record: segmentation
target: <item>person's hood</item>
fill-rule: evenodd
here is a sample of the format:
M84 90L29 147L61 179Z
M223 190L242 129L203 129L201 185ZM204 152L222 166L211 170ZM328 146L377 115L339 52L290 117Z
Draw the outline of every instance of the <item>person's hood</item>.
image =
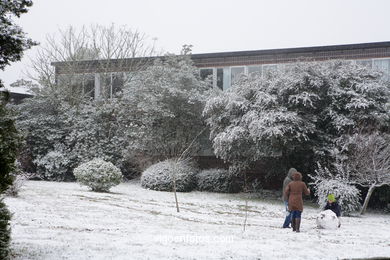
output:
M302 174L300 172L297 172L293 173L292 177L293 181L301 181L302 179Z
M294 173L298 171L294 168L290 168L287 175L288 178L292 179L293 172Z

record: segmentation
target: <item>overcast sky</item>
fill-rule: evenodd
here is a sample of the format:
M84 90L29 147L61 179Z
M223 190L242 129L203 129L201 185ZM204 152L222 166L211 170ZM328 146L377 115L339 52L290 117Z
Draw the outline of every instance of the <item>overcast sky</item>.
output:
M169 52L178 53L183 44L193 44L193 53L198 53L302 47L359 43L369 42L390 41L390 0L384 0L233 0L88 0L35 0L33 6L28 13L23 15L17 22L32 39L44 43L46 34L52 34L69 25L80 27L84 25L97 24L108 25L112 23L119 25L125 24L146 34L153 38L157 38L156 45L160 48ZM33 50L26 52L25 57L22 61L7 67L4 72L0 72L0 76L7 85L24 76L21 71L25 69L29 55L33 57L36 46Z

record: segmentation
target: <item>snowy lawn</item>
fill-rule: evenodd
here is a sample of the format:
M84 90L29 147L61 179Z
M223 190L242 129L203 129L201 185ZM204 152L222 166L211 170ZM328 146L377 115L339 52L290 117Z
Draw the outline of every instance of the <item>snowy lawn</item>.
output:
M360 218L342 218L342 227L338 230L319 230L315 228L315 218L319 209L305 207L300 233L295 233L288 229L281 228L284 217L283 205L280 201L255 199L249 201L248 225L244 233L242 225L245 217L244 209L245 205L244 194L221 194L202 192L179 193L178 197L182 212L176 213L173 193L152 191L142 189L138 182L125 183L113 188L111 193L99 193L91 192L75 183L65 183L29 181L23 188L19 198L7 198L6 203L14 214L12 222L13 252L16 259L249 259L334 259L390 256L390 216L369 214Z

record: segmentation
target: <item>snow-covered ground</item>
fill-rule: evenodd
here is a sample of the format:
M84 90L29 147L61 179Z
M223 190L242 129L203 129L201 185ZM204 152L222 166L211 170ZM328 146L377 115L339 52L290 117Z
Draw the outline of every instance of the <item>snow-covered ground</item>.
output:
M125 183L113 188L111 193L99 193L91 192L75 183L65 183L29 181L23 188L19 198L7 198L6 203L14 214L12 222L12 246L16 259L180 259L334 259L390 256L390 215L367 215L360 218L343 218L341 228L337 230L317 230L315 222L318 209L305 207L300 234L281 228L284 217L283 205L280 201L255 199L249 201L249 211L246 229L243 233L244 211L245 203L243 194L221 194L201 192L179 193L180 213L176 212L173 193L152 191L142 189L138 182Z

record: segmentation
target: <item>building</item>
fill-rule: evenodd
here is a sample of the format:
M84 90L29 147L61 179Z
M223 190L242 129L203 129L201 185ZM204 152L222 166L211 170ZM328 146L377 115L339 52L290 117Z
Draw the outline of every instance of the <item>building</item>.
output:
M370 43L296 48L263 50L195 54L191 55L191 59L198 68L201 78L211 77L214 86L224 90L229 89L236 77L241 74L258 73L262 75L271 70L279 70L289 64L303 60L321 61L330 60L347 60L384 71L386 75L390 75L390 42ZM56 74L56 79L60 81L68 75L74 74L73 80L81 85L83 93L95 98L111 97L117 90L121 89L128 76L138 68L151 63L156 57L144 58L113 60L100 60L72 62L60 62L54 63ZM267 188L279 188L280 181L270 178L268 180L266 169L272 169L273 165L279 165L273 158L268 158L257 163L247 172L250 178L258 178ZM196 159L200 168L210 168L226 166L223 162L214 156L207 134L202 137L202 150L197 154Z
M303 60L321 61L338 59L347 60L365 65L369 67L378 68L390 76L390 42L377 42L373 43L367 43L329 46L308 47L264 50L194 54L190 56L199 70L201 78L212 77L214 86L225 90L229 88L236 77L240 74L249 74L254 72L262 74L270 70L281 69L287 64ZM68 75L76 75L71 81L71 85L81 85L82 93L95 98L106 98L112 97L115 92L121 89L129 74L138 68L148 64L154 59L159 57L154 57L150 58L143 58L112 60L99 60L72 62L55 62L51 64L55 67L56 80L60 81Z
M34 96L29 89L28 89L24 87L10 87L8 88L0 88L0 92L8 92L9 94L10 102L14 104L19 104L21 103L23 99L32 97Z

